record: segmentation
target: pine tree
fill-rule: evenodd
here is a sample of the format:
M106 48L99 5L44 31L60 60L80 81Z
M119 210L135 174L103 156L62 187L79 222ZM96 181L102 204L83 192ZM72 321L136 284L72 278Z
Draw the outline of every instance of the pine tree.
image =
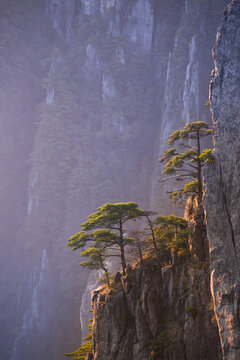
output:
M79 348L75 351L71 353L65 353L64 355L73 359L78 360L84 360L89 358L93 358L92 355L93 348L92 335L92 324L93 320L91 319L88 326L89 330L89 332L85 338L82 340L84 341Z
M125 246L131 243L134 239L125 236L124 224L129 221L134 220L145 215L144 211L138 208L137 204L133 202L127 203L113 203L115 204L108 203L98 208L98 211L88 216L88 220L82 224L81 224L83 231L72 236L68 241L68 246L71 246L75 250L84 247L89 241L96 240L97 236L97 244L101 243L105 249L117 249L119 250L121 262L123 274L125 274L126 265L125 254ZM109 256L119 256L113 254ZM91 233L92 229L96 232Z
M134 252L133 254L135 255L137 252L137 257L136 255L135 260L139 261L142 266L143 264L143 257L144 253L149 246L148 242L147 241L145 231L136 229L131 231L130 235L134 240L134 249L136 249L136 253Z
M203 190L202 181L202 167L206 161L213 162L214 160L211 149L206 149L201 152L201 139L212 134L212 131L205 122L199 121L195 122L191 122L186 124L182 130L178 130L172 133L169 138L168 144L178 143L178 147L174 147L167 150L159 160L159 162L165 162L163 174L170 175L163 180L174 179L178 181L192 179L192 181L188 182L183 188L170 192L170 197L175 200L186 194L195 194L200 202L202 201ZM180 151L182 147L185 151Z
M165 250L169 251L169 250L173 252L173 254L185 256L189 253L188 244L188 239L192 232L188 225L188 221L183 218L173 215L169 216L158 216L155 220L156 227L155 228L155 234L157 241L163 244Z
M104 271L108 286L110 287L109 274L109 272L106 266L106 257L108 256L106 253L106 249L103 247L98 247L94 246L87 249L83 251L80 255L80 256L89 258L89 260L81 262L80 265L84 267L88 267L91 270L102 270Z
M150 211L147 211L146 210L145 215L147 222L148 227L147 231L149 231L151 232L147 234L151 236L147 239L148 243L152 243L153 245L153 249L157 258L160 264L161 260L160 253L157 245L157 241L155 231L156 226L155 219L151 219L153 218L151 217L155 215L155 213Z

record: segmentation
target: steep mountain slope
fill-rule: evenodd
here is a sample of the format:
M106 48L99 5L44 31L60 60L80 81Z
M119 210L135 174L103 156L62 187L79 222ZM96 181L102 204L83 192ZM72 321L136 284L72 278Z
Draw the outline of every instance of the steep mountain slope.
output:
M1 316L0 359L24 360L61 359L64 351L70 351L78 345L81 332L78 316L81 298L86 289L87 274L77 268L78 256L74 256L65 248L66 238L79 229L79 223L98 206L108 201L135 201L145 208L151 207L157 209L165 204L164 211L168 212L170 208L161 192L162 185L159 181L161 169L156 162L170 132L190 118L208 120L208 111L204 104L206 100L209 75L212 67L210 54L217 26L227 0L185 0L119 0L115 1L81 0L16 1L10 0L1 3L1 134L1 185L0 189L1 237Z
M240 90L239 86L240 74L240 1L236 0L228 8L224 15L223 21L218 31L217 40L214 50L214 59L215 65L210 88L210 93L212 116L215 129L215 148L214 153L215 163L205 169L205 186L206 190L205 201L208 235L210 247L211 273L211 286L215 304L216 313L223 351L225 359L240 359L240 285L239 281L240 245L240 235L239 218L240 210L239 195L240 155L239 139L240 127Z
M183 265L159 267L160 266L151 262L147 266L132 270L128 268L127 274L121 278L122 283L116 283L116 288L105 294L95 290L92 298L94 319L93 328L94 360L122 360L126 359L137 360L159 359L184 360L221 360L221 353L217 327L213 320L213 310L211 300L208 274L205 269L195 263L193 267L189 263Z

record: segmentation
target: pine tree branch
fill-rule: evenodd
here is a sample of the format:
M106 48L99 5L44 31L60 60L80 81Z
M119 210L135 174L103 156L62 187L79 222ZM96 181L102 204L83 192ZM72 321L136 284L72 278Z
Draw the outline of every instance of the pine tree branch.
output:
M191 164L187 163L183 161L184 165L189 166L192 168L194 168L196 171L198 168Z
M176 190L168 191L166 192L169 194L171 194L176 191L177 192L178 192L182 193L183 191L183 189L174 189Z
M178 180L184 180L184 178L186 179L190 179L190 178L194 179L196 178L196 174L194 178L191 174L185 174L187 175L182 174L182 176L180 173L179 175L171 176L166 178L161 181L164 182L167 180L175 179L180 177L183 178Z
M185 169L179 168L180 169L177 168L174 170L179 172L180 171L187 172L193 174L197 174L189 169Z

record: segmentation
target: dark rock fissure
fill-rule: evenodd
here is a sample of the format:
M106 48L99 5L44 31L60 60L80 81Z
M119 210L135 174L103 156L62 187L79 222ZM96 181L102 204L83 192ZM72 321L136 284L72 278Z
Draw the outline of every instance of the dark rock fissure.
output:
M220 164L220 187L222 192L222 196L224 208L226 213L229 224L231 231L231 236L233 248L234 249L235 259L238 271L238 277L240 280L240 270L236 248L234 232L232 223L230 214L228 210L227 203L226 192L224 189L224 187L222 179L222 167Z

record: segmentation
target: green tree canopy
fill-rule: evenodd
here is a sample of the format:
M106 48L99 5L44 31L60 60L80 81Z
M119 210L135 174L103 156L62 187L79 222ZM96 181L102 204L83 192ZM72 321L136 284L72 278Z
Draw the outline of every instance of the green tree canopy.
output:
M84 267L88 267L91 270L102 270L104 271L108 286L110 286L109 278L109 274L106 263L106 258L109 256L106 254L106 250L104 247L98 246L100 247L91 247L83 251L80 255L83 257L87 257L90 258L86 261L81 262L80 265Z
M112 249L116 248L119 250L123 274L125 274L126 265L125 254L125 246L135 240L124 235L125 230L123 226L127 221L134 220L145 215L144 211L138 208L137 204L133 202L128 203L115 203L113 204L109 203L105 204L98 208L96 212L88 216L87 221L81 224L83 230L69 238L68 242L68 246L71 246L73 250L84 247L89 241L95 241L94 247L98 248L100 243L102 248L107 249L111 248ZM117 256L113 254L110 256Z
M89 216L87 221L81 224L83 230L90 230L98 228L104 228L115 229L119 230L120 223L123 224L127 221L131 220L135 220L139 217L144 215L144 211L138 208L137 204L133 202L127 203L107 203L97 209L99 210Z
M155 223L156 225L155 230L155 234L157 241L164 245L165 250L169 250L173 251L176 255L186 255L189 253L188 246L188 240L189 236L192 232L188 225L188 221L183 218L173 215L168 216L160 216L155 219Z
M92 334L92 326L93 320L91 319L88 324L89 332L85 338L84 337L83 342L79 348L75 351L71 353L65 353L64 355L73 359L78 360L84 360L88 358L89 354L92 354L93 349Z
M191 122L186 124L183 129L174 131L169 137L168 145L171 145L177 142L177 147L173 147L167 150L159 160L159 162L165 162L163 173L170 176L163 180L174 179L178 181L184 180L186 181L191 179L191 181L181 188L171 192L170 197L173 199L179 199L182 195L192 193L196 195L201 203L202 199L203 188L202 183L202 167L206 161L213 162L214 160L211 149L206 149L201 152L201 139L207 136L211 135L212 131L205 122L201 121Z

